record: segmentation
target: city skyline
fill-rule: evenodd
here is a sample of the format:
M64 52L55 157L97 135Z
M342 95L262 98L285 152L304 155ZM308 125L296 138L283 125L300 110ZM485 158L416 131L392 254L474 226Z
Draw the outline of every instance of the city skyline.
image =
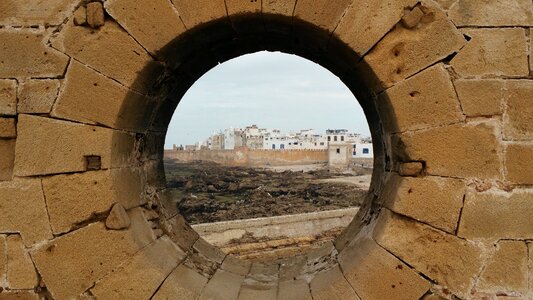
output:
M166 149L172 148L173 144L180 145L193 144L209 136L218 130L226 128L242 128L252 124L257 124L264 128L275 128L287 132L311 128L318 132L323 132L328 129L346 129L352 132L370 136L367 122L363 112L355 97L337 77L319 65L297 56L280 53L260 52L250 55L246 55L219 65L207 73L195 83L182 99L170 123L165 144Z

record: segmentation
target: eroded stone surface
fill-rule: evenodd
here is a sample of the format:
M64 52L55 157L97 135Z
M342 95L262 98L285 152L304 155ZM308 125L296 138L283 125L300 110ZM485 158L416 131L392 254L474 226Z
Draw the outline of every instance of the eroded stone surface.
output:
M0 80L0 115L7 116L12 116L16 115L17 111L17 95L16 80Z
M308 284L305 280L291 280L287 281L280 281L279 286L277 297L278 300L291 300L295 299L306 300L310 300L312 299L310 291L310 288Z
M60 25L67 16L71 13L78 1L68 0L49 0L45 1L25 0L5 0L0 3L0 25Z
M104 12L103 6L101 2L95 1L96 2L91 2L87 4L86 8L87 20L88 25L93 28L98 28L104 25L105 21Z
M6 139L7 138L15 138L16 136L16 120L13 118L0 118L0 138Z
M244 276L238 275L225 271L219 268L209 281L204 289L201 294L199 299L204 300L210 299L233 300L238 298L238 294L240 290L241 285L244 279Z
M317 274L311 282L310 286L312 298L316 300L331 300L336 299L340 300L345 299L361 300L355 292L350 284L346 280L341 271L338 265L329 270L323 271Z
M32 261L28 253L25 248L20 235L8 235L6 239L7 245L7 281L10 289L32 289L36 287L38 283L38 279L36 271Z
M511 80L506 82L506 101L504 119L504 134L507 139L516 140L533 140L533 80Z
M505 178L515 184L533 184L533 168L524 168L524 162L529 161L533 155L533 144L529 143L524 144L509 144L506 148L505 153L506 169L507 173Z
M4 282L6 281L7 271L7 253L6 236L4 235L0 235L0 281Z
M11 180L13 176L14 163L15 157L15 149L16 141L13 139L0 139L0 153L3 153L0 156L0 181L4 181Z
M18 113L39 114L48 114L50 112L59 92L60 80L40 79L38 80L28 80L21 83L19 87L18 106Z
M502 113L502 106L505 88L505 81L494 79L461 79L454 81L454 83L463 112L470 117L487 116L498 115Z
M483 1L469 0L459 0L451 7L449 13L454 22L460 26L533 26L533 5L531 1L527 0L502 1L498 0L487 0Z
M119 230L128 228L130 226L131 222L124 208L120 203L116 203L112 208L105 222L106 227L109 229Z
M326 31L331 32L334 30L340 21L345 11L352 1L350 0L340 0L333 2L325 0L297 0L294 12L294 17L314 24Z
M225 2L224 0L202 0L196 1L178 0L174 0L173 3L182 19L188 29L190 29L200 24L205 23L219 19L227 17Z
M198 298L202 290L209 280L183 265L180 265L171 273L154 296L152 299L157 300L179 299L180 297L184 299L194 299Z

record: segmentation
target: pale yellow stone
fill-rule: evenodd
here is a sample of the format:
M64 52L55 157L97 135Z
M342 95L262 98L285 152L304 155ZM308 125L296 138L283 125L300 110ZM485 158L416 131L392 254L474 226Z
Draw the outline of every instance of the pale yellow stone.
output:
M472 243L428 226L395 214L387 210L383 210L380 215L377 227L374 231L374 238L377 243L418 271L432 279L438 284L450 289L452 293L463 297L470 292L482 266L481 251L477 246Z
M63 21L74 9L78 2L79 1L65 0L48 0L44 1L26 0L4 0L0 2L0 25L10 25L15 26L26 25L60 25Z
M185 253L178 249L168 237L163 237L152 244L147 246L138 253L129 261L108 276L99 281L91 291L94 296L99 299L148 299L153 295L168 276L177 266L181 260L185 257Z
M241 285L244 279L244 276L238 275L225 271L219 268L209 281L203 290L198 300L216 299L217 300L234 300L238 298L238 294L240 290Z
M284 16L291 17L293 14L295 6L296 0L263 0L262 3L262 10L263 14L281 15Z
M25 245L29 246L52 238L50 227L47 214L45 201L41 187L41 179L16 179L8 182L0 182L0 193L1 197L0 208L0 232L20 232Z
M48 33L46 31L38 30L20 29L22 30L4 30L0 31L0 41L2 41L2 51L0 51L0 78L50 77L54 78L62 76L68 63L68 57L56 50L46 45L46 41Z
M191 29L198 25L219 19L222 19L227 17L225 2L224 0L199 0L195 1L181 0L175 0L173 2L180 16L188 29Z
M0 282L4 282L6 281L7 271L7 253L6 236L4 235L0 235Z
M104 25L105 22L104 17L104 11L103 6L101 2L92 2L87 4L86 8L87 18L87 22L90 27L94 28L98 28Z
M301 20L314 24L326 32L333 32L333 31L339 23L344 13L352 1L348 0L338 0L333 2L326 0L297 0L294 12L294 19Z
M533 168L529 168L524 166L525 163L530 161L533 156L533 145L529 143L527 144L508 144L505 150L505 161L507 174L506 175L506 179L512 183L519 184L533 184Z
M533 140L533 81L529 80L510 80L506 82L506 102L504 116L504 134L507 139L516 140Z
M0 138L15 138L16 136L16 126L15 119L13 118L0 118Z
M133 135L120 131L115 131L110 129L28 115L19 115L17 128L18 132L16 152L15 174L19 176L42 175L69 172L78 172L86 170L86 161L85 156L101 156L101 169L114 168L128 165L133 155L133 150L135 139Z
M227 255L224 259L224 260L221 266L222 269L231 272L235 274L240 275L246 276L249 272L251 267L251 263L250 261L241 259L232 255Z
M430 287L430 283L425 280L412 269L408 266L375 243L373 240L367 237L364 237L356 239L349 245L343 249L339 256L339 262L347 280L357 293L363 299L418 299L427 292Z
M59 80L40 79L38 80L28 80L21 83L19 87L19 91L18 112L21 113L48 114L50 112L59 92L60 84Z
M160 64L156 63L145 50L125 31L115 22L108 20L105 25L96 30L82 26L75 26L71 20L61 28L63 29L52 40L52 45L82 63L109 77L114 79L126 86L144 93L148 91L161 73Z
M526 243L522 241L500 241L494 254L489 260L480 277L476 290L481 292L498 293L506 292L509 293L518 292L524 294L528 291L528 249Z
M491 0L486 0L482 1L476 0L459 0L450 8L449 15L458 26L533 26L533 3L528 0L515 0L511 1Z
M4 290L0 295L0 300L40 300L39 294L36 293L32 290L22 290L16 291Z
M230 18L236 16L245 14L260 13L262 9L262 1L254 0L247 1L237 0L225 0L225 1Z
M454 233L457 227L461 210L463 205L463 200L466 186L461 180L435 177L415 178L401 177L394 174L384 189L382 196L385 200L384 205L394 212L405 215L422 222L426 223L450 233Z
M77 62L72 62L67 72L65 84L58 98L51 115L55 117L93 124L103 124L112 128L141 131L147 128L155 106L155 101L134 91L128 89L114 81Z
M442 125L456 123L464 120L456 94L449 75L442 65L440 64L424 71L394 86L381 95L378 105L381 110L383 115L382 119L386 127L389 131L396 132L421 129Z
M141 0L113 0L105 2L106 10L142 45L151 53L159 56L159 51L169 43L175 39L181 36L186 29L177 12L170 1L160 0L145 1Z
M478 123L460 125L455 125L414 132L408 132L399 136L399 140L393 141L399 161L425 161L427 174L432 175L462 177L493 178L501 178L500 144L498 142L496 134L499 129L494 122Z
M87 25L87 10L85 6L80 6L74 13L73 18L74 25L81 26Z
M7 256L8 260L7 269L7 281L10 289L34 289L38 284L38 279L36 271L30 256L25 248L20 235L9 235L6 240L7 242Z
M279 283L279 287L277 297L278 300L313 300L310 292L310 288L308 284L305 280L290 280L288 281L283 281Z
M468 116L473 117L498 115L502 113L502 105L504 96L505 84L504 80L488 79L459 79L454 82L455 87L464 113Z
M12 116L16 115L17 111L17 84L15 80L4 80L0 79L0 115L8 116Z
M125 229L129 227L131 223L126 211L123 206L119 203L116 203L112 208L107 218L106 219L105 224L108 229L118 230Z
M277 280L272 281L265 281L246 278L243 283L239 292L238 300L245 300L250 299L265 300L276 299L278 287Z
M533 192L526 190L516 189L511 193L489 191L484 193L477 193L473 191L467 193L461 219L458 235L470 239L489 239L493 240L504 239L529 239L533 238L533 222L531 222L533 215Z
M330 269L316 274L310 284L311 295L314 300L348 300L352 299L356 300L360 299L343 275L338 265L336 265Z
M381 40L365 57L365 64L368 64L377 78L377 82L373 82L373 75L369 74L367 80L371 86L381 89L387 88L404 79L415 74L421 70L459 50L463 47L466 41L462 35L448 19L446 15L438 8L428 2L420 7L425 14L420 23L416 28L411 29L398 25Z
M183 265L180 265L171 273L154 296L152 299L155 300L188 299L194 299L198 298L202 290L207 283L208 279Z
M14 139L0 139L0 153L3 155L0 155L0 181L4 181L11 180L13 176L13 172L15 156L15 152L16 140Z
M464 29L463 32L472 38L468 43L451 61L451 65L456 72L462 76L529 76L529 69L527 63L528 58L526 38L524 30L519 28L497 28L493 29Z
M48 289L55 298L63 299L76 297L133 256L139 250L155 240L149 226L142 216L129 214L132 219L132 227L128 230L120 231L106 230L103 223L93 223L81 229L60 237L37 249L32 255L36 265Z

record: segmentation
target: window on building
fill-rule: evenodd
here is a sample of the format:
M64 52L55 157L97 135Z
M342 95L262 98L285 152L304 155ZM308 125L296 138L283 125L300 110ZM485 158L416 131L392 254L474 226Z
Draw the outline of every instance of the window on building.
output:
M328 136L327 140L329 141L327 142L331 141L331 136Z
M338 137L336 136L334 136L334 141L338 141Z
M285 145L284 144L280 144L280 149L285 149Z
M344 141L344 136L341 136L341 141Z
M337 154L340 154L340 148L337 148L336 151Z
M276 149L276 145L274 144L272 144L272 149L275 150Z
M369 154L369 148L363 148L363 154Z
M325 146L323 145L326 143L322 142L320 144L321 146Z

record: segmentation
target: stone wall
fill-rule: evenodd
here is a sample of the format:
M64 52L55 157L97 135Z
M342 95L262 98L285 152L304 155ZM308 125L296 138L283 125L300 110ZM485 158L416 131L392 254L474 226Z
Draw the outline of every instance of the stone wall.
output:
M533 200L533 61L532 49L533 5L532 0L338 0L280 0L276 1L204 0L108 0L101 2L69 0L4 0L0 2L0 250L0 298L26 297L122 299L316 299L513 299L533 298ZM220 62L263 49L297 54L324 66L336 75L354 92L366 113L373 136L376 163L367 203L335 243L306 255L272 265L250 264L226 255L197 236L165 195L162 164L165 131L178 101L195 80Z
M328 163L327 150L251 150L247 148L241 148L233 150L207 150L189 151L165 150L164 157L170 159L186 162L196 161L200 160L205 161L209 161L230 166L248 166L252 167L269 165L274 166L299 165Z

